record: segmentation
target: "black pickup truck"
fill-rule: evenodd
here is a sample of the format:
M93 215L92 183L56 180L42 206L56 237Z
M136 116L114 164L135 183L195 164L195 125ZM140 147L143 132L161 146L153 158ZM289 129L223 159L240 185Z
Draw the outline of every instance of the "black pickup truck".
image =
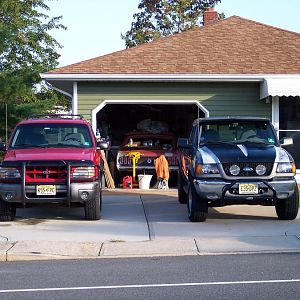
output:
M180 203L187 203L189 219L193 222L202 222L206 220L209 207L216 207L239 204L275 206L277 215L280 220L292 220L297 217L299 205L298 188L295 178L296 167L292 157L286 150L281 147L274 129L270 121L264 118L234 117L222 117L220 118L208 118L198 119L194 121L189 138L178 138L178 146L180 153L178 179L178 199ZM292 142L285 140L284 145Z

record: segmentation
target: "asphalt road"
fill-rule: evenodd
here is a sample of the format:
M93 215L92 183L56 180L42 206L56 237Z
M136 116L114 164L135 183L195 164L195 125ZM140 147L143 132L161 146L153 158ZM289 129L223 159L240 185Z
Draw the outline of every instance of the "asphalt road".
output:
M21 262L8 262L0 264L0 300L13 299L163 299L271 299L299 299L300 291L300 254L281 254L222 255L216 256L162 257L154 258L106 259Z

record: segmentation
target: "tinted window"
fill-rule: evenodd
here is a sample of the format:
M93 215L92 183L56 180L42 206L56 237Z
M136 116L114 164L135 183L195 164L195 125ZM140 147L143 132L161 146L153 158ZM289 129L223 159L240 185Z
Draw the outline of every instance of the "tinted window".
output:
M200 138L200 143L211 142L234 142L236 143L241 142L241 143L249 141L250 142L258 142L274 144L276 143L276 138L271 126L269 122L253 121L242 121L224 121L207 123L204 125L202 125L201 137Z
M24 124L17 127L14 135L11 141L10 147L15 149L20 148L49 147L78 147L87 148L92 147L92 140L89 129L86 125L78 124L46 123L48 124Z

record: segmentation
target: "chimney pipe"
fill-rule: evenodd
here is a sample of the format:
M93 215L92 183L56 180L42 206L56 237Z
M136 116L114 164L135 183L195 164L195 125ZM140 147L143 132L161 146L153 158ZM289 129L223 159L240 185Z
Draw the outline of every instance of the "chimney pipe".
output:
M213 9L215 8L209 8L204 12L203 19L203 24L204 26L210 24L214 23L218 21L218 12Z

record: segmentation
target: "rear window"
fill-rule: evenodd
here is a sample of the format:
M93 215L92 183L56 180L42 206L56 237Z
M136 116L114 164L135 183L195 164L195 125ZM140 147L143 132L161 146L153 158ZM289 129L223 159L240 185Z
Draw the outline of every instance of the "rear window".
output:
M48 123L44 124L38 123L40 124L25 124L19 125L16 129L11 141L10 148L15 149L25 148L46 147L56 147L60 148L71 147L88 148L93 146L92 139L88 126L81 124L76 124Z

